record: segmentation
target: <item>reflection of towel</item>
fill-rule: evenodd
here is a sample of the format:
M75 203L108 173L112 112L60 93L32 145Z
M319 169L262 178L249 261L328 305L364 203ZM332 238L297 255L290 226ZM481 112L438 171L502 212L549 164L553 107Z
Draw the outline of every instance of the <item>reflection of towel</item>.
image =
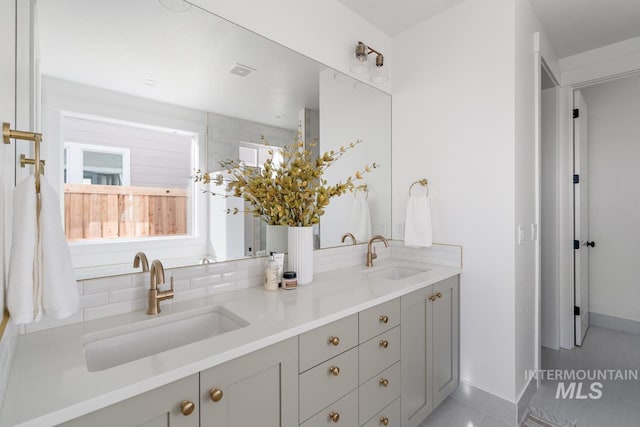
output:
M68 317L78 310L78 293L72 267L69 249L63 232L57 193L42 178L40 198L36 195L34 177L30 176L15 187L14 194L13 227L13 238L9 271L9 280L7 302L12 319L17 324L24 324L40 320L43 314L50 318L59 319Z
M372 232L371 229L371 222L369 206L367 196L368 193L363 191L357 191L354 196L350 217L348 230L355 236L357 242L367 242L371 237Z
M433 235L431 219L430 205L430 201L427 195L416 196L410 195L408 200L405 227L405 246L424 247L431 247L433 242Z
M58 193L42 178L41 183L41 192L42 208L40 218L40 224L42 248L42 307L45 315L50 318L59 319L68 317L75 313L79 307L78 289L74 276L70 252L62 226L62 220L60 212Z

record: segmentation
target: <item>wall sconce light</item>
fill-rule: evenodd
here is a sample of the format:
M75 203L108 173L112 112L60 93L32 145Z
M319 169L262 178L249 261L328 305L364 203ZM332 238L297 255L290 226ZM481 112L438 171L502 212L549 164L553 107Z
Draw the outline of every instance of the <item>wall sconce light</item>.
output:
M355 48L355 56L349 70L356 74L363 74L368 72L370 75L370 81L374 83L383 83L388 81L389 77L386 66L384 64L384 57L382 53L370 47L359 41ZM369 64L369 54L376 53L375 63L371 67Z

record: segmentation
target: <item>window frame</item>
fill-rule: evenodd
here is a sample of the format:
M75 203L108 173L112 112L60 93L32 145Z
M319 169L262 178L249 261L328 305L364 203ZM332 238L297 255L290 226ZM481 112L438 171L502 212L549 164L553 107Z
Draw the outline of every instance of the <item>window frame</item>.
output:
M84 152L86 151L111 154L118 154L122 155L122 186L129 186L131 175L130 156L131 148L114 147L74 142L67 140L63 140L63 147L66 151L67 179L69 179L69 175L70 165L72 164L80 168L80 174L83 175L84 171ZM70 161L73 157L77 158L74 162Z

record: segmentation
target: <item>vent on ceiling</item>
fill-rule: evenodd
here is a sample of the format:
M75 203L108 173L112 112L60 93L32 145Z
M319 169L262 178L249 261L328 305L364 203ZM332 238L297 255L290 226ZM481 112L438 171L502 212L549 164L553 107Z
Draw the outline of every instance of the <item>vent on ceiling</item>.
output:
M238 63L236 63L234 67L230 70L230 73L241 77L246 77L257 70L251 67Z

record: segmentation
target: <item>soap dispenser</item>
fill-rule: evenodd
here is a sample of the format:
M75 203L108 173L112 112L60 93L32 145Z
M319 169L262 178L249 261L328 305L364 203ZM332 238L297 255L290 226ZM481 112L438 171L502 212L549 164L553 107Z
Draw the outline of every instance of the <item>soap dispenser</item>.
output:
M272 252L269 259L266 264L265 279L265 290L270 291L275 291L278 289L279 281L279 273L278 264L274 257L273 252Z

